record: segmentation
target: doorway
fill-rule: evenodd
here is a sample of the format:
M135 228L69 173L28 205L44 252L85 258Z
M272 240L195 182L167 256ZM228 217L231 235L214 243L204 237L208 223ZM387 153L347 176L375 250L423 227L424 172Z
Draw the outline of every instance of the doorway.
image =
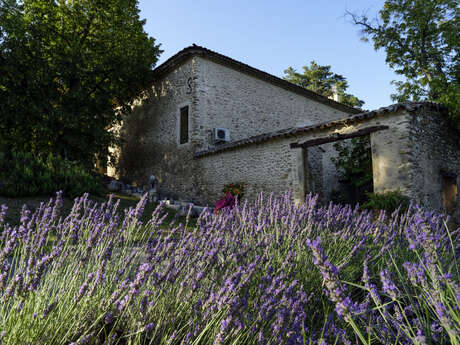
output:
M450 215L454 215L457 207L457 198L458 190L457 183L455 175L450 175L444 174L441 175L442 179L442 198L443 208L446 213Z

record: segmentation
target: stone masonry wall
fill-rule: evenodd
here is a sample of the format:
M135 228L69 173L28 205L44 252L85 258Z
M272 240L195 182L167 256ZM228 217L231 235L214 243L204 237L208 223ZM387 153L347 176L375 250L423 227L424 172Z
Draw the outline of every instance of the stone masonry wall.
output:
M218 127L229 128L231 141L237 140L283 128L314 124L347 117L349 114L278 87L266 82L201 57L197 57L196 104L196 125L194 134L197 146L200 150L215 146L210 140L212 129ZM255 149L249 148L197 160L198 164L196 170L206 182L199 185L200 199L204 202L210 202L222 196L221 190L225 184L236 182L247 182L247 196L256 196L251 192L264 191L282 192L293 188L297 180L296 155L289 148L289 141L281 140L277 144L265 143ZM332 156L336 154L332 145L325 145L318 153L309 155L308 161L311 168L312 189L320 192L326 175L329 187L338 184L334 166L327 160L322 161L323 156ZM297 191L299 198L304 198L304 194Z
M305 149L290 149L290 143L296 142L300 143L309 140L329 136L335 133L347 133L371 126L382 125L389 125L389 129L371 134L371 143L373 156L374 186L376 192L382 192L394 190L409 191L410 183L406 168L410 158L406 153L408 145L410 116L407 112L401 112L364 120L353 125L344 125L306 133L293 137L283 138L236 149L197 159L203 165L203 186L206 190L207 195L214 198L222 195L221 190L224 184L235 182L244 182L248 184L246 196L252 200L259 191L280 193L288 190L292 191L295 199L299 201L303 200L307 192L320 193L320 201L327 202L331 191L337 187L337 173L331 159L334 154L332 150L333 143Z
M161 195L203 204L212 203L222 196L221 191L225 183L249 181L249 191L278 191L290 189L295 180L288 171L295 171L295 155L288 146L278 150L270 143L265 143L258 148L256 156L248 153L251 158L236 154L211 156L205 159L193 160L193 153L214 145L211 139L212 129L218 127L229 128L231 141L283 128L323 122L348 116L348 114L286 90L269 83L195 55L154 84L133 106L133 113L127 117L120 132L126 142L119 152L118 175L123 179L139 185L145 184L152 173L158 177ZM180 108L189 105L189 144L178 145L178 121ZM261 177L269 166L273 171L273 177L267 180ZM313 164L321 165L321 154Z
M295 162L295 152L289 148L289 143L284 140L275 140L261 145L255 145L241 148L220 154L199 158L202 168L206 172L202 177L201 188L203 188L207 197L207 201L212 205L213 200L223 197L222 189L225 184L236 182L243 182L246 184L245 191L245 197L253 201L259 192L280 194L286 191L295 189L294 183L296 171Z
M460 187L460 148L458 136L450 127L442 114L424 109L417 116L413 116L410 122L410 141L411 145L410 160L412 167L412 181L411 188L412 196L431 209L443 211L442 198L442 173L456 174L457 187ZM456 221L460 225L460 193L457 193L457 200Z
M204 190L209 204L212 205L212 200L222 197L222 188L225 184L242 182L246 183L245 197L253 201L259 192L280 194L288 191L292 192L295 200L300 201L304 200L307 193L311 192L319 194L321 202L327 202L331 191L337 187L337 175L335 167L330 159L332 155L328 154L329 150L318 147L314 147L307 150L290 148L291 142L307 140L316 136L320 136L321 133L314 133L310 135L304 135L293 138L283 138L236 149L197 159L200 163L204 172L199 188ZM332 146L331 143L323 146Z
M121 178L139 185L146 184L150 175L154 174L158 179L161 193L166 196L193 201L196 192L195 187L199 176L192 173L194 164L193 155L195 151L195 145L193 141L193 131L196 125L195 118L194 87L196 62L193 58L189 60L162 79L158 81L138 100L133 105L133 112L127 116L120 131L122 139L126 141L120 151L118 171ZM189 106L189 143L179 145L179 123L180 107Z
M197 140L200 144L200 149L206 149L213 144L209 140L212 128L221 127L230 129L231 142L237 140L279 129L312 124L347 117L349 114L291 92L267 82L201 57L197 57L197 71L196 90L197 96L196 111L199 116L200 125L197 129Z
M409 131L411 115L405 111L400 111L396 113L389 114L366 121L365 125L388 125L389 129L370 134L372 155L373 176L374 188L374 193L383 193L393 191L399 191L404 194L410 195L410 182L411 178L410 169L410 158L408 154L410 145Z
M323 195L323 190L324 184L323 178L324 174L323 163L322 156L323 158L324 148L316 146L306 149L302 149L303 153L304 164L305 174L305 189L304 187L306 193L311 192L317 194Z

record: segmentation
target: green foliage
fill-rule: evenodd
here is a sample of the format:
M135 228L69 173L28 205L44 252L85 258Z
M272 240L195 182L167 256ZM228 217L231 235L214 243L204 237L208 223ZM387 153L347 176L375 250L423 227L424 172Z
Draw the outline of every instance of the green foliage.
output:
M390 213L394 212L399 206L403 212L408 210L410 202L408 198L398 191L391 191L393 192L379 193L367 193L368 200L363 206L363 208L371 209L376 210L384 210Z
M95 195L102 195L104 190L101 182L97 178L86 171L80 164L63 159L61 157L50 154L45 158L35 156L30 153L14 152L10 157L0 160L0 195L11 197L19 197L41 195L53 195L57 190L62 190L64 194L69 197L76 197L88 192Z
M238 196L240 200L241 199L243 198L244 194L245 187L245 183L239 182L240 183L236 183L226 184L223 189L222 191L226 196L229 192L233 195L231 196Z
M342 181L342 186L341 190L333 191L331 198L334 202L345 204L353 204L357 202L361 202L365 200L365 193L372 191L373 185L372 162L369 137L353 138L351 141L341 142L334 144L335 149L339 152L339 158L333 159ZM290 67L284 71L285 74L284 79L295 84L322 95L326 97L331 97L336 92L339 96L339 101L344 104L359 108L365 103L354 96L345 92L349 86L346 80L343 76L331 72L331 66L322 66L311 60L310 66L303 66L303 73L298 73L294 68Z
M333 160L343 182L341 190L333 191L332 200L338 203L347 204L351 204L364 201L366 192L372 191L373 186L372 161L370 149L370 141L369 137L361 137L345 142L339 142L334 145L335 149L339 152L339 157ZM310 61L310 67L304 65L302 74L290 67L284 71L285 74L284 79L288 81L327 97L331 97L334 93L338 93L340 102L350 106L359 108L365 103L354 96L345 92L349 86L346 80L343 76L331 72L331 66L323 66L319 65L314 61Z
M335 165L342 183L342 190L334 192L333 198L335 202L350 204L358 202L363 203L367 198L366 193L372 192L373 188L372 156L369 136L354 138L348 141L336 142L334 146L338 153L338 158L331 158Z
M369 38L373 41L375 50L384 49L386 53L386 61L393 70L398 74L406 78L402 81L393 81L397 88L397 94L392 95L393 99L399 102L411 100L413 101L428 100L441 102L448 106L450 119L460 134L460 65L459 61L460 39L460 25L457 0L386 0L376 20L372 21L365 15L359 16L352 13L348 13L354 23L362 28L363 40L367 42Z
M144 20L139 19L138 0L107 0L103 1L85 0L68 1L62 0L5 0L0 2L0 150L6 152L14 150L45 156L51 153L92 166L97 156L106 158L108 146L117 144L116 134L109 130L121 121L121 110L127 112L131 100L148 86L151 80L151 72L161 51L153 38L149 37L143 30Z
M341 75L331 72L331 66L328 65L322 66L311 60L310 66L303 66L303 73L298 73L294 68L290 67L284 71L285 74L284 79L290 82L327 97L332 97L335 91L338 95L341 103L354 107L360 108L364 103L364 101L360 100L356 97L346 92L348 85L346 78Z

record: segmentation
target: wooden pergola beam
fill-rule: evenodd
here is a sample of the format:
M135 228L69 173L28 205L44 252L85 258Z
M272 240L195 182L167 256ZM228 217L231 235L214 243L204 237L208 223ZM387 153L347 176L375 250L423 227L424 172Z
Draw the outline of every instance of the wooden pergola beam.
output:
M383 130L390 128L384 124L379 126L373 126L360 129L354 132L344 134L336 133L329 136L314 139L306 141L302 143L291 143L289 148L304 148L316 146L324 144L343 140L358 137L367 135L371 133Z

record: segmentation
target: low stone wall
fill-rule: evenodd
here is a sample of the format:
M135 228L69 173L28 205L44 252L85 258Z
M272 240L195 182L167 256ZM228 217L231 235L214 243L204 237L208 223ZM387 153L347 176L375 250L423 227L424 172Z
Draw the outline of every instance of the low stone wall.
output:
M284 140L274 140L276 141L267 142L262 145L254 145L237 149L219 154L203 157L196 160L203 174L201 178L200 186L197 188L201 193L201 197L205 203L211 203L223 196L222 190L225 185L230 183L241 182L245 183L245 196L252 200L256 197L259 192L273 193L278 194L290 190L296 189L294 184L296 171L296 153L289 148L289 143Z
M338 185L338 174L331 159L337 155L332 143L306 149L291 149L290 144L296 142L302 142L339 133L343 134L355 131L366 127L380 125L387 125L391 128L371 134L371 142L373 157L374 187L376 192L382 192L398 190L407 194L410 188L410 178L408 172L409 157L406 153L409 144L409 125L412 116L403 110L395 113L364 120L351 125L342 125L321 129L291 137L280 138L258 144L241 147L196 159L202 175L199 184L196 188L200 200L207 203L222 197L222 189L225 184L237 182L243 182L247 184L245 194L249 199L253 199L261 192L280 194L288 190L292 191L295 199L301 201L308 192L319 193L321 202L327 202L331 193Z
M326 202L329 198L331 191L338 186L337 172L331 158L337 155L332 144L326 144L308 151L291 149L290 144L296 140L308 140L311 135L304 135L293 138L281 138L258 144L243 147L196 159L202 174L200 185L196 188L200 193L200 200L207 204L212 203L223 196L222 189L227 184L241 182L245 183L245 196L250 200L254 200L260 192L279 194L291 191L295 200L303 201L307 193L311 192L320 194L320 201Z
M442 188L442 175L449 175L456 179L456 185L460 187L460 147L458 135L454 131L448 124L445 116L436 112L431 112L424 109L416 116L412 117L410 123L410 150L408 154L411 167L410 172L410 187L411 196L418 200L424 205L431 209L443 211ZM456 212L454 215L458 224L460 224L460 193L457 192Z

